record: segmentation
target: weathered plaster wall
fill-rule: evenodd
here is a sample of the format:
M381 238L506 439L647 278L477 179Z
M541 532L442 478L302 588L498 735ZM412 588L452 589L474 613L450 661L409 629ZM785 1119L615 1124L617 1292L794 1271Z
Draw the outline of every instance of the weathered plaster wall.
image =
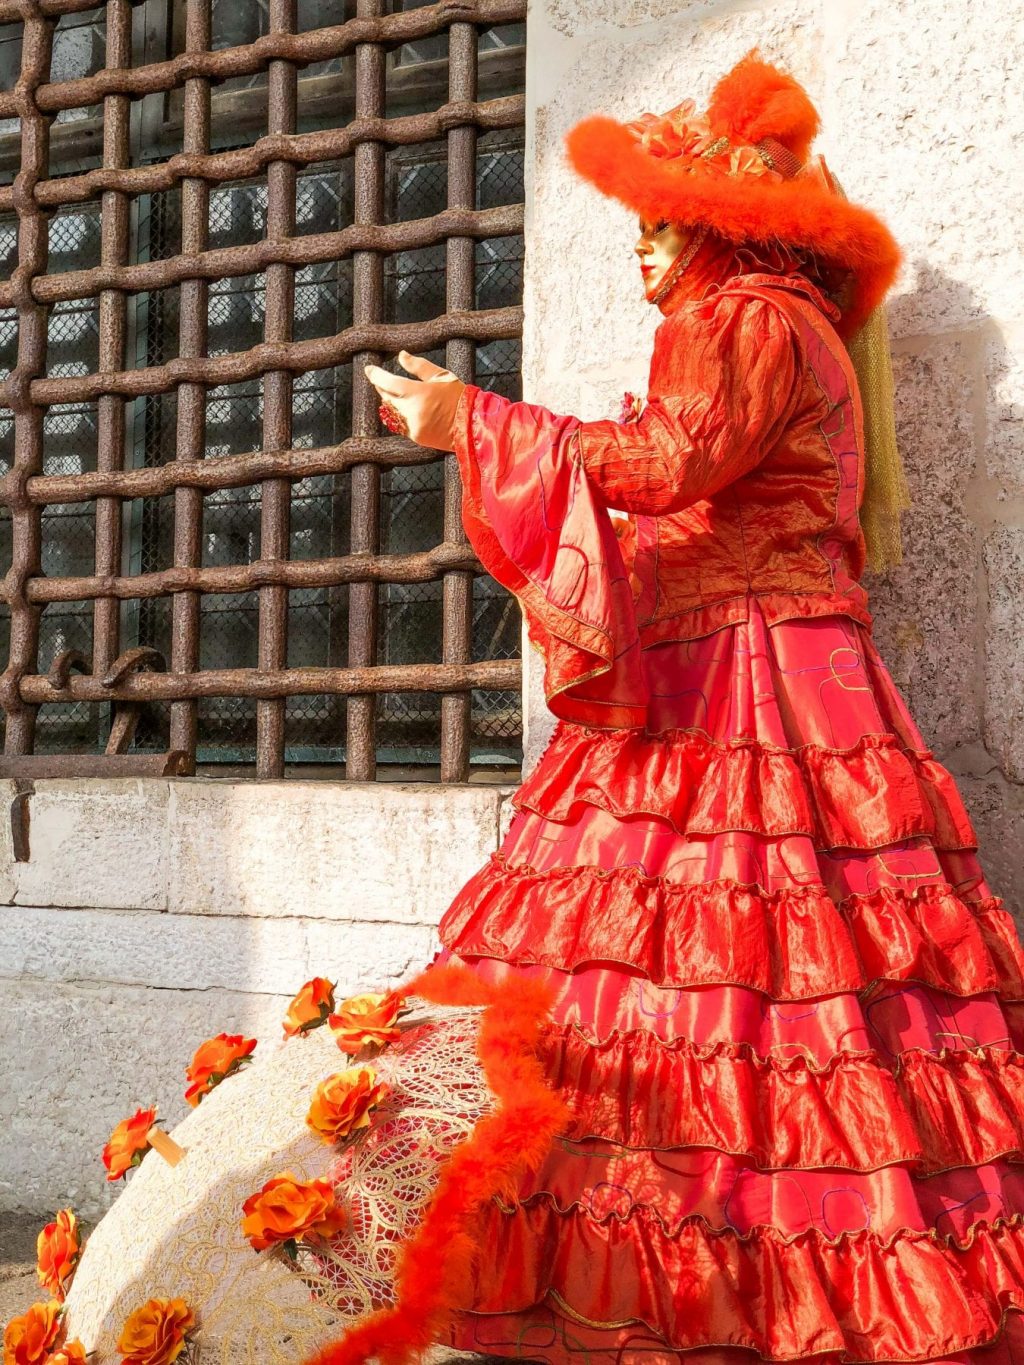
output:
M218 1031L243 1032L265 1043L280 1038L284 1007L300 985L315 974L337 980L341 995L394 983L426 965L436 945L435 927L456 888L496 849L507 812L505 794L493 787L371 786L310 782L242 784L181 780L39 782L30 802L29 860L15 862L7 817L0 822L0 1208L41 1213L68 1203L87 1218L103 1210L115 1190L106 1185L99 1154L114 1125L141 1104L156 1102L170 1125L184 1115L184 1068L199 1042ZM14 784L0 781L0 810L9 810Z
M959 5L933 0L602 0L583 6L567 0L536 0L531 9L528 98L533 115L527 256L526 394L533 400L586 418L613 415L624 388L643 390L655 314L642 302L630 252L635 235L632 215L575 181L562 160L561 138L572 122L597 109L618 116L666 108L692 94L702 107L715 79L752 46L789 66L810 90L824 116L819 147L849 193L884 214L905 250L905 265L890 305L900 441L915 502L905 521L906 563L872 586L878 641L929 742L957 775L984 842L986 867L996 888L1024 910L1024 635L1018 624L1024 600L1024 263L1024 177L1018 171L1023 115L1010 78L1024 54L1018 6L985 0ZM549 733L535 658L531 666L530 755L536 755Z

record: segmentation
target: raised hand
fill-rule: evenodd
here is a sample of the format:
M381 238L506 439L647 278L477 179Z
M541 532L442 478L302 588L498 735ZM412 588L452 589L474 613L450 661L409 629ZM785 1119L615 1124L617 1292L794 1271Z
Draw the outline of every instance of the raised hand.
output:
M366 375L383 400L381 417L390 428L399 431L421 445L429 448L449 451L454 449L453 426L456 410L465 385L454 374L422 357L401 350L397 358L402 367L415 378L410 379L390 373L379 366L369 365L365 367Z

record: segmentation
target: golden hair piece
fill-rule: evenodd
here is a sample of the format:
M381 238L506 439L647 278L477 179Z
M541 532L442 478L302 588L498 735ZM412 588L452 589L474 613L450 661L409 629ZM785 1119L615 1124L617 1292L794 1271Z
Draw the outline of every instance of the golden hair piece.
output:
M847 347L857 378L864 416L865 484L860 513L868 569L881 574L903 561L900 515L911 506L908 483L896 439L894 407L894 384L889 336L884 302L880 302L869 314L864 324L848 341ZM847 197L837 178L831 175L835 191L844 201Z
M879 305L847 346L858 380L864 412L865 460L865 485L860 518L865 539L868 568L879 574L902 562L901 513L910 507L909 489L896 439L894 412L894 388L890 347L884 305Z

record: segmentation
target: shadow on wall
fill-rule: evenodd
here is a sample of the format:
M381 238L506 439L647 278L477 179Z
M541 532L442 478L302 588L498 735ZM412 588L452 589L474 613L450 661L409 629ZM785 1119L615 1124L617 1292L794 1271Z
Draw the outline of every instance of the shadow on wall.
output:
M890 305L897 433L913 503L903 520L904 563L882 576L869 578L877 642L929 745L954 773L978 829L983 865L994 890L1019 911L1024 908L1024 741L1024 658L1014 625L1024 561L1024 527L1006 518L1005 483L990 469L989 384L1009 360L1001 331L967 286L924 262L912 262L915 287Z

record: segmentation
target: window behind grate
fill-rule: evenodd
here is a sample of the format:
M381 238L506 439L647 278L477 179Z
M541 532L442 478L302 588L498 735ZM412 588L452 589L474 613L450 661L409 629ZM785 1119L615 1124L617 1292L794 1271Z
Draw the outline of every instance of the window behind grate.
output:
M248 764L268 776L290 763L345 763L349 777L425 767L452 781L476 768L514 768L520 757L519 620L514 601L478 568L460 530L455 462L382 433L361 365L407 346L510 398L519 394L523 171L523 4L500 0L450 7L361 0L343 13L336 1L116 0L82 13L80 0L49 0L47 17L0 24L0 66L10 90L20 67L36 89L34 110L18 123L13 97L0 95L0 186L34 179L36 209L18 209L10 188L0 190L0 373L1 462L7 472L0 550L11 565L2 629L8 770L188 770L194 762ZM20 239L35 302L14 287ZM49 154L33 164L31 150L49 126ZM45 313L45 348L32 338Z

